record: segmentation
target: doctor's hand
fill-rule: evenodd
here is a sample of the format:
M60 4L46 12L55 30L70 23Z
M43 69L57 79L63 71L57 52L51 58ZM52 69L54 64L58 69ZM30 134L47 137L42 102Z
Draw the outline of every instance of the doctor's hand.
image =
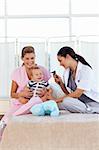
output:
M60 85L62 82L62 80L60 76L56 74L54 75L53 75L55 82Z

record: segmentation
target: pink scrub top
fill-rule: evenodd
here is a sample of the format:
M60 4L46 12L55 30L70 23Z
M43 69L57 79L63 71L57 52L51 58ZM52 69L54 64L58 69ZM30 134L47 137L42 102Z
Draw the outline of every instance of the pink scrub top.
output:
M12 73L11 79L17 83L18 85L17 93L22 91L25 86L28 82L29 79L28 78L26 71L25 66L22 66L18 68ZM47 71L44 67L40 66L39 66L42 71L43 71L44 75L44 80L47 81L49 80L51 76L49 71ZM12 101L16 104L20 104L20 102L16 99L12 99L14 100L10 100Z

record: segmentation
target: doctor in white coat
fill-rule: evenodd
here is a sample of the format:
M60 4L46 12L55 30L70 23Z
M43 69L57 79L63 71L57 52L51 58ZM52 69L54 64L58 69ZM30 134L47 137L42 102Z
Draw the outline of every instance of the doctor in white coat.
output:
M99 93L96 92L94 85L94 76L92 67L89 65L83 57L75 53L73 49L70 47L62 47L58 52L57 54L57 58L61 66L63 66L65 69L63 77L64 81L62 81L61 77L57 75L54 75L55 82L58 83L65 94L65 95L57 99L49 96L49 98L51 98L55 100L58 104L59 108L62 109L66 110L70 112L85 113L99 113Z

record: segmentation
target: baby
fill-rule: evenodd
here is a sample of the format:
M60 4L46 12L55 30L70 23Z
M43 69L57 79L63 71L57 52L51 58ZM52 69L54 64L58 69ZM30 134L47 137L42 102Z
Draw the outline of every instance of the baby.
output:
M35 66L37 67L33 68L32 73L32 79L28 81L27 87L35 92L32 93L34 93L33 96L35 97L39 95L39 90L43 88L45 91L45 95L42 97L41 97L44 102L44 98L46 101L47 99L46 95L47 97L47 92L52 93L52 89L50 87L48 82L43 80L43 78L44 76L42 71L39 67Z
M49 83L43 80L43 73L41 69L37 66L33 68L32 73L32 79L28 81L28 83L25 88L27 88L27 87L32 90L33 90L33 97L37 97L35 98L39 97L39 90L43 88L44 90L45 88L45 92L44 96L40 97L43 102L44 103L36 104L33 106L32 107L30 110L31 111L33 115L39 115L37 116L43 115L41 116L45 115L58 116L59 114L59 110L57 104L54 100L49 100L47 97L47 95L51 95L52 94L52 90L49 85Z

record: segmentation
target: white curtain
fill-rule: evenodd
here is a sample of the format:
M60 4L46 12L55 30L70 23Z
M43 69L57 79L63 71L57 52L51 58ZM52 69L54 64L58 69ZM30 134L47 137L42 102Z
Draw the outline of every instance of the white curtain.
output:
M10 88L11 78L11 74L12 72L15 68L15 43L13 42L10 42L6 43L0 43L0 97L9 97L10 93Z
M87 61L92 67L94 71L95 79L96 82L95 83L97 91L99 92L99 42L94 42L80 41L80 48L79 52Z

